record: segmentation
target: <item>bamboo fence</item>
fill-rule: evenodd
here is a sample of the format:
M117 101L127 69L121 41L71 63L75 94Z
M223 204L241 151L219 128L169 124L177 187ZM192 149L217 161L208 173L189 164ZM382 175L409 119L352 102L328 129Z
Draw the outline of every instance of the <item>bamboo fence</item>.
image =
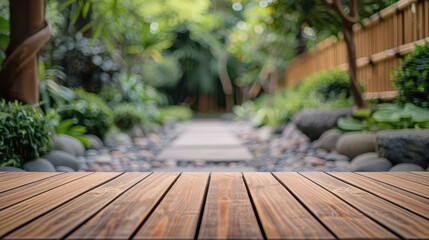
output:
M415 45L423 44L429 41L429 0L402 0L392 5L357 24L354 25L355 38L358 72L358 79L365 87L365 98L383 98L395 96L396 91L393 85L393 70L398 68L400 63L400 59L405 55L415 49ZM346 47L343 38L331 37L317 44L315 48L297 57L290 62L285 70L284 77L284 85L290 87L295 85L300 81L313 74L320 71L333 68L338 68L347 69Z

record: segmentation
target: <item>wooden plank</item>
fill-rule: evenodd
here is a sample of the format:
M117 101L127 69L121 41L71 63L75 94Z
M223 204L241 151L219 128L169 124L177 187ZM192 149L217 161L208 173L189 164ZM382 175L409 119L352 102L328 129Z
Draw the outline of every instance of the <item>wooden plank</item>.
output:
M2 180L1 183L0 188L0 192L2 192L27 184L57 175L62 174L61 172L28 172L26 173L14 173L5 175L6 179Z
M429 179L425 177L417 175L407 172L385 172L384 174L397 177L410 181L418 183L424 185L429 186Z
M64 184L85 176L91 174L86 172L81 172L79 173L69 173L61 174L25 185L2 193L0 193L0 210L17 203L30 198L52 189L60 186Z
M376 221L402 237L408 239L429 239L429 221L402 208L396 205L378 197L367 192L345 183L324 173L311 172L301 173L301 174L328 190Z
M149 173L126 173L90 191L85 193L69 202L40 217L28 224L6 236L5 239L20 239L24 238L41 239L45 239L49 238L54 239L58 239L63 238L74 229L96 213L106 205L125 191L149 175Z
M241 173L212 173L205 208L198 239L263 239L254 211L245 187Z
M413 212L429 219L429 199L424 198L406 191L384 183L372 180L363 176L357 174L351 173L328 173L331 175L339 179L362 189L389 201L405 208Z
M198 223L201 213L209 178L209 173L183 173L152 214L134 237L136 239L194 239L197 232Z
M424 176L423 177L429 178L429 172L412 172L410 173L416 174L420 176Z
M121 174L119 173L96 173L84 177L72 182L67 183L60 187L36 196L32 198L7 208L0 213L0 236L1 237L24 224L45 213L76 197L89 190Z
M170 187L178 177L179 173L154 173L137 184L103 209L73 233L66 238L69 239L129 239L147 217L152 210L158 203L166 193Z
M270 173L244 173L245 180L254 203L258 215L264 230L265 234L268 239L333 239L334 237L283 187Z
M424 197L429 198L429 187L424 185L420 184L414 182L390 175L379 173L362 172L358 174L386 183L416 194Z
M328 191L315 184L298 173L274 173L274 174L310 211L327 227L335 234L335 236L341 239L398 239L397 237L360 212L355 209Z

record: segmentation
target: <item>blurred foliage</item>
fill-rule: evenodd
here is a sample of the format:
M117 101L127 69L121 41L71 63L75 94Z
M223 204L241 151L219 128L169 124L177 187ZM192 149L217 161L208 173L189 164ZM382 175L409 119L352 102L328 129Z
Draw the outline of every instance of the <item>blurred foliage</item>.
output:
M74 124L73 120L71 119L67 119L59 122L58 123L54 128L56 134L62 134L70 136L76 139L82 143L85 147L90 147L91 143L89 139L84 135L87 131L85 126L78 125Z
M406 57L395 74L395 85L399 91L399 98L400 102L405 103L409 102L424 108L429 109L429 43L424 44L426 45L420 46L416 46L416 49Z
M404 107L402 107L396 104L379 104L374 112L355 113L355 117L350 117L340 118L337 123L339 129L346 131L374 131L392 129L416 129L429 128L429 110L418 107L410 103L406 103Z
M101 138L102 138L112 125L113 122L112 117L112 112L110 108L106 105L102 99L95 94L86 92L82 89L76 89L75 92L76 99L66 105L63 105L58 108L58 113L63 120L68 119L72 119L73 124L85 126L88 134L93 134Z
M48 118L42 115L40 111L35 107L28 105L23 105L17 101L13 102L6 102L3 98L0 102L0 166L9 166L22 167L23 163L39 158L51 150L51 132Z
M142 78L144 82L151 86L156 87L174 87L178 82L182 74L180 66L176 57L166 56L157 62L153 60L147 59L149 60L144 61L142 66L144 70L142 74Z
M350 90L350 84L348 80L348 76L345 71L333 69L320 73L314 74L293 89L283 89L277 92L273 96L264 95L253 101L244 102L241 106L235 106L233 110L235 114L238 118L250 118L254 126L258 127L264 125L268 125L274 129L279 124L288 122L292 119L294 114L302 108L317 108L332 109L352 106Z
M144 123L147 119L147 117L144 111L136 105L128 103L123 103L115 106L113 110L113 119L115 126L122 130L128 130L135 126L137 126Z
M173 119L179 121L184 121L189 120L191 119L193 115L192 111L189 107L185 106L180 106L176 105L174 106L169 106L160 108L159 110L164 119Z

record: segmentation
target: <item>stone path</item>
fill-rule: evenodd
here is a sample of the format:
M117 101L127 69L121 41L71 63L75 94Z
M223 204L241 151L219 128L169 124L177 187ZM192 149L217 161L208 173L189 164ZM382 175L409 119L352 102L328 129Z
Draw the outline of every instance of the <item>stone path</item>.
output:
M254 160L254 156L250 152L237 137L233 132L230 125L226 122L216 121L206 121L192 121L187 123L177 138L167 146L156 156L156 160L161 161L168 161L172 159L179 161L200 161L216 163L226 162L224 163L250 161ZM216 167L209 170L218 171L228 171L228 167Z

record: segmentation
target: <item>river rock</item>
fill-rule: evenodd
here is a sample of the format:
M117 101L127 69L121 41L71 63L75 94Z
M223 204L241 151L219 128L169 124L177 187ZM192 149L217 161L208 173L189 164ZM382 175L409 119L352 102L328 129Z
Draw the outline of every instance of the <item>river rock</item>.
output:
M376 141L377 147L377 151L380 157L384 157L387 158L395 164L404 163L414 163L419 165L426 170L429 164L429 130L386 130L384 131L378 131Z
M55 150L44 156L44 158L48 160L51 164L56 167L59 166L66 166L73 169L73 170L78 171L79 169L79 163L78 159L74 156L66 152Z
M352 110L348 108L347 109L331 110L308 110L306 109L301 111L296 114L293 120L298 129L313 141L317 139L321 136L323 132L335 127L339 118L350 115L352 112Z
M349 132L341 135L337 141L336 148L337 152L350 158L354 158L359 155L369 152L375 152L375 134L370 132Z
M75 156L81 156L85 155L85 148L83 144L78 140L75 138L68 135L60 134L53 137L53 148L54 150L58 150L66 152Z
M392 163L387 159L383 158L379 158L377 153L373 152L369 153L365 153L360 155L356 157L351 161L351 165L352 171L361 172L372 172L383 171L387 171L392 167Z
M401 163L392 167L389 171L392 172L399 172L416 171L424 171L424 169L419 165L411 163Z
M89 139L90 143L90 144L89 148L92 149L98 150L104 147L104 144L102 140L98 137L94 135L90 134L84 136L87 137Z
M59 166L55 167L56 171L59 172L75 172L75 170L69 167L65 166Z
M337 129L331 129L329 130L324 132L320 137L318 141L318 147L321 148L328 150L332 150L335 149L337 141L342 134L342 132Z
M23 167L26 171L35 172L55 172L56 170L54 166L47 160L43 158L40 158L38 159L26 162L23 166Z
M117 131L112 131L105 135L104 141L107 146L114 147L120 145L128 145L126 146L132 145L132 140L130 136L125 133Z
M5 167L0 167L0 172L24 172L26 171L20 168L8 166L3 166Z

